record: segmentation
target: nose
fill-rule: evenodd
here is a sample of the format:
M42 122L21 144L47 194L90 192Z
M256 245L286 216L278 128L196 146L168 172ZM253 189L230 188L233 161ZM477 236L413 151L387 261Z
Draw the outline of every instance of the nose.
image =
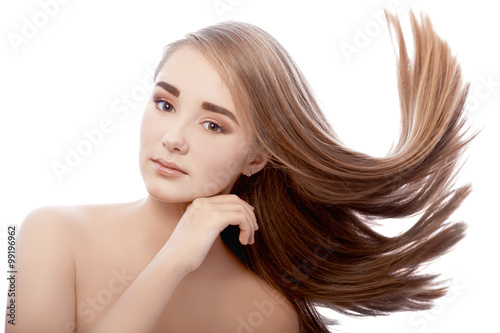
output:
M164 135L162 139L162 143L165 148L170 152L176 152L184 154L188 151L188 143L185 138L185 132L182 128L182 126L175 126L177 127L172 127L167 130Z

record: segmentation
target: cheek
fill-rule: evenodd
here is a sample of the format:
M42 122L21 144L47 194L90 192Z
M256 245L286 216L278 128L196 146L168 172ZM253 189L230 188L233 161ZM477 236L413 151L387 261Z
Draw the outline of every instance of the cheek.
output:
M157 135L158 131L156 128L158 125L158 121L155 121L155 117L153 117L151 110L146 110L143 115L141 123L140 132L140 151L142 152L148 147L157 139Z
M222 189L232 184L241 174L246 161L247 156L244 149L241 149L242 145L235 145L234 141L229 144L221 145L217 145L214 150L214 146L208 147L199 151L197 162L198 167L197 168L203 175L203 181L207 187L216 189Z

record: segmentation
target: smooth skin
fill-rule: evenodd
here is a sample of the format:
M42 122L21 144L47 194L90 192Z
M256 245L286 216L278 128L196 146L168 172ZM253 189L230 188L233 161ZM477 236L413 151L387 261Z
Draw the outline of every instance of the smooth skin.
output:
M77 323L77 332L162 332L181 333L218 332L289 333L298 332L297 316L292 307L281 294L247 269L221 241L220 232L230 224L240 228L239 242L251 247L258 227L252 206L229 192L240 175L259 172L269 159L254 146L250 131L219 75L199 52L189 47L183 47L174 53L161 70L156 82L166 82L181 93L156 85L143 116L139 159L142 177L149 194L144 200L122 204L40 208L29 214L21 226L18 236L17 260L18 278L16 289L17 318L15 326L6 324L6 332L74 332ZM170 177L158 171L158 158L175 164L185 172L181 176ZM234 116L205 109L204 102L221 107Z

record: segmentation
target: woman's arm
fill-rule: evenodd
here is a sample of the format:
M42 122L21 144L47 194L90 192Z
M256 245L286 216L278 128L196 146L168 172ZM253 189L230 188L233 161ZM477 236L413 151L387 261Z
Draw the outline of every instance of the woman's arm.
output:
M173 252L169 250L168 246L164 246L118 300L105 316L91 332L93 333L104 332L148 332L152 330L164 309L171 295L181 280L188 272L182 264L177 260L178 256Z
M106 332L149 332L153 328L164 309L171 295L183 277L200 266L218 235L228 224L239 225L241 230L240 241L244 244L253 243L253 234L258 227L251 206L234 195L221 195L216 197L197 199L190 205L167 242L92 331L93 333ZM48 207L36 210L27 216L18 234L18 245L16 253L17 274L15 302L17 306L16 317L16 325L6 324L6 333L47 332L59 333L75 331L75 266L73 246L76 233L72 220L78 219L70 207Z
M7 301L14 300L16 307L16 316L15 325L6 323L6 333L49 332L59 333L66 332L73 332L75 328L75 273L71 237L71 228L61 213L63 208L46 207L38 209L29 214L21 224L17 239L16 258L16 266L17 270L15 295Z
M253 243L255 229L258 229L252 207L235 195L221 195L214 197L197 199L190 205L181 219L167 242L148 265L118 300L92 331L92 333L126 332L151 332L175 289L184 276L198 268L203 261L216 238L222 230L230 224L239 226L242 231L240 235L240 241L244 244Z

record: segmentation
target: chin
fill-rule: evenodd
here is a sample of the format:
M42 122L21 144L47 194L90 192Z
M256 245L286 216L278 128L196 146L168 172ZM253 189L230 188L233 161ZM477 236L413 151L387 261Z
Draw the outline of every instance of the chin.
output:
M180 189L171 187L159 186L159 184L148 185L147 183L146 189L150 196L154 198L159 201L166 203L178 203L191 202L195 199L193 193L189 193L186 189Z
M203 186L180 184L166 184L163 182L158 180L154 181L146 182L146 189L150 196L162 202L169 203L189 203L197 198L206 197L210 197L221 194L229 194L232 187L232 185L224 187L218 186L208 182Z

